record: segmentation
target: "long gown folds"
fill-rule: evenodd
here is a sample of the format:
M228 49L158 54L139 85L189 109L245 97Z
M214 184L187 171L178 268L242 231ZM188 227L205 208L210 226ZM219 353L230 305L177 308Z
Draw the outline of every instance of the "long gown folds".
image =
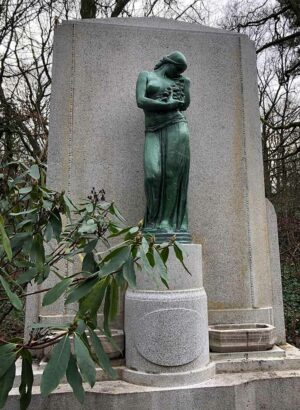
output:
M144 222L144 230L156 232L187 232L187 195L189 175L190 156L189 143L189 133L186 118L178 109L177 111L162 113L151 113L150 117L146 118L146 124L144 154L145 191L147 204Z

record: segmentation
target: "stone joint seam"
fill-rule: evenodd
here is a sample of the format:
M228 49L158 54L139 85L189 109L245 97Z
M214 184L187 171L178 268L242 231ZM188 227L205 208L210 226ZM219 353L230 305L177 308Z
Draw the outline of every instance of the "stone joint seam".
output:
M243 169L245 177L244 194L244 203L245 207L247 224L248 254L249 265L250 283L250 294L252 307L255 307L254 286L254 277L253 270L252 251L253 253L251 242L250 213L249 208L249 197L248 168L247 160L246 143L245 117L244 90L243 61L242 50L241 37L239 37L239 47L240 69L241 95L241 105L242 127L242 147L243 151L242 153L243 157L242 159Z
M67 187L67 195L70 195L71 191L71 177L73 158L73 131L74 111L73 113L74 107L74 86L75 64L75 25L73 22L72 26L71 51L71 70L69 84L69 98L68 133L68 164ZM65 260L65 276L68 277L69 275L69 262ZM66 310L63 312L66 314Z

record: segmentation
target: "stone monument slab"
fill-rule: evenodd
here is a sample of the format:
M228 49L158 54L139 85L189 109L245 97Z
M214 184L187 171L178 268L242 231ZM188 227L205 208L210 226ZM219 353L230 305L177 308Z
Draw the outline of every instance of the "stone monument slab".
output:
M75 201L87 195L92 186L105 187L108 198L116 201L129 223L134 224L143 217L145 206L143 179L143 165L144 124L143 113L136 107L134 90L138 73L143 70L152 70L154 61L174 50L181 49L190 64L186 73L193 85L191 92L191 104L187 113L190 133L191 160L189 194L189 224L193 242L203 244L203 262L204 284L208 297L210 323L263 323L274 324L272 276L268 243L268 222L265 204L262 157L259 124L255 51L253 43L244 35L192 24L156 19L120 19L69 21L56 28L55 38L48 166L48 182L54 188L65 189Z

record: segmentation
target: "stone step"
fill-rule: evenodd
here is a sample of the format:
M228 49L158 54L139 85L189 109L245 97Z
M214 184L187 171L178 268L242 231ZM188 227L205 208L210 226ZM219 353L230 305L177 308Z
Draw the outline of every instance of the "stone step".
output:
M33 364L34 383L32 384L35 386L39 386L41 382L41 378L47 362L43 361L39 362ZM121 374L124 367L125 361L124 359L115 359L111 361L112 365L117 372L117 380L121 379ZM22 365L21 359L18 359L16 363L16 374L14 382L14 388L20 387L21 379L21 363ZM112 380L104 371L102 368L96 367L96 378L97 382ZM61 380L61 384L67 384L66 376Z
M108 339L102 334L97 330L95 331L97 335L100 339L104 349L110 359L115 359L123 357L124 347L124 331L117 329L112 329L111 332L112 338L116 346L110 343ZM50 346L40 350L36 352L34 356L40 360L48 360L52 350L54 346ZM61 332L55 330L49 338L49 342ZM73 348L72 338L71 336L71 347ZM87 332L87 336L89 340L89 336Z

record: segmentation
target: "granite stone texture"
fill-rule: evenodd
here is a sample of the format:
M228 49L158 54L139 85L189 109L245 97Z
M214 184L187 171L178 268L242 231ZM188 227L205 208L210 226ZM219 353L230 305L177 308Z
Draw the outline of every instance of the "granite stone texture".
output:
M194 242L203 244L204 284L208 297L210 323L230 323L247 322L274 323L272 307L273 300L267 218L265 203L257 92L255 50L252 42L244 35L192 24L153 18L154 19L117 19L74 21L65 22L56 28L55 35L48 166L48 182L50 186L65 190L75 201L88 195L92 186L106 189L108 200L114 200L130 224L135 224L143 217L145 206L143 179L143 158L144 120L142 111L137 108L135 100L135 84L139 71L152 70L155 62L171 51L178 50L184 53L188 62L186 74L191 79L191 104L187 113L190 133L191 159L189 194L189 211L190 229ZM70 274L71 267L66 265L66 275Z
M202 284L201 245L193 244L181 245L186 255L186 264L192 275L188 274L172 253L168 261L170 290L157 288L154 282L150 283L146 280L147 274L141 271L136 289L127 289L125 296L125 357L127 370L123 373L124 380L134 383L156 386L166 386L192 384L213 377L214 373L214 365L209 365L208 320L206 294Z
M262 351L270 349L274 346L275 340L275 329L273 325L253 324L230 324L226 325L213 325L209 326L209 340L210 350L213 352L225 353L226 352L239 352Z
M92 410L96 409L121 410L299 410L300 404L300 397L298 393L300 389L300 371L289 371L241 373L223 375L218 375L213 379L193 386L173 388L138 386L121 381L96 383L93 389L88 389L84 404L80 404L75 398L69 387L65 385L60 386L53 394L46 398L42 398L37 387L33 387L32 403L28 410L55 410L59 409L70 410ZM19 410L19 389L14 389L13 393L9 398L4 410Z

